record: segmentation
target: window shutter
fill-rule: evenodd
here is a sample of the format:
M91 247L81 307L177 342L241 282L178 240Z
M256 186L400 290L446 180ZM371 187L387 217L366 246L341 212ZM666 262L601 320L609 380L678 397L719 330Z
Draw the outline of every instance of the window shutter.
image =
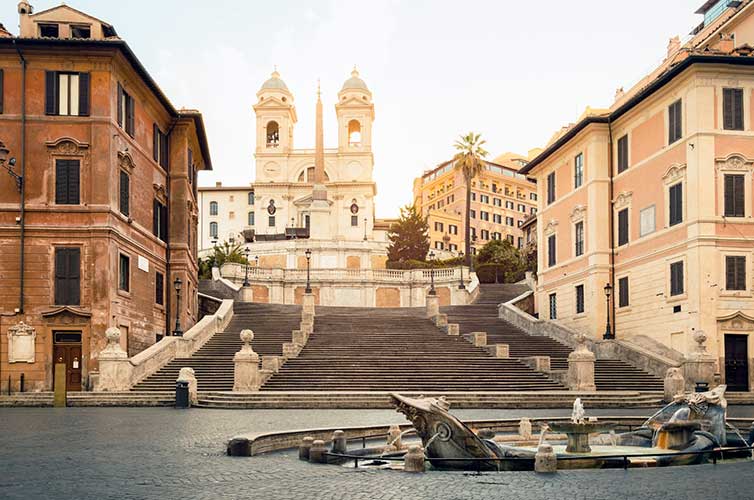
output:
M68 162L65 160L56 160L56 168L55 177L56 189L55 200L56 204L64 204L68 203Z
M734 290L735 288L736 269L735 268L735 258L728 256L726 258L726 290Z
M167 242L168 240L168 215L167 206L160 204L160 236L159 236L162 241Z
M734 191L733 195L734 203L735 215L742 218L745 214L745 193L744 188L745 180L745 176L741 175L736 175L734 183Z
M121 170L120 173L120 210L122 214L128 216L129 214L129 187L130 180L129 175L125 172Z
M72 305L80 305L80 248L69 248L67 254L68 259L67 260L68 290L67 292L69 300L67 304Z
M55 261L54 265L55 281L54 301L56 305L60 305L67 304L67 285L66 281L67 260L66 249L59 248L55 250Z
M733 102L733 114L734 128L737 130L743 130L744 126L743 113L743 89L734 89L733 92L734 97Z
M734 127L733 114L733 96L732 89L723 89L723 115L724 129L729 130Z
M68 181L67 190L67 204L80 204L80 177L79 160L69 160L67 163L67 183Z
M123 127L123 88L119 82L117 85L117 122L120 127Z
M49 115L53 115L57 114L57 73L53 71L45 71L45 114Z
M155 292L155 300L156 304L160 305L164 305L164 278L163 274L158 272L156 273Z
M628 209L624 209L619 212L618 217L618 229L619 235L618 240L618 246L622 245L627 244L629 239L628 234L629 229L628 222Z
M3 91L4 77L4 73L3 69L0 69L0 114L4 113L3 112L3 97L4 93Z
M160 134L160 165L164 167L166 171L169 166L169 142L168 135L164 134Z
M162 163L160 159L159 150L160 148L160 132L158 127L156 123L153 126L153 159L156 163L159 159L161 164Z
M79 73L79 108L78 112L80 116L88 116L90 113L90 73Z
M134 100L130 95L126 100L126 114L127 112L126 121L126 130L128 134L132 137L134 137Z
M153 201L153 235L159 237L159 216L160 218L159 209L159 203L155 198Z

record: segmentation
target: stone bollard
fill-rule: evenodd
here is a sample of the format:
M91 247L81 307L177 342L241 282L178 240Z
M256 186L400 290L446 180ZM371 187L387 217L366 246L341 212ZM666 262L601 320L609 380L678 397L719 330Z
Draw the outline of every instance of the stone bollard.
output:
M313 440L309 453L309 459L310 463L327 463L327 458L325 454L327 451L325 444L323 440Z
M404 472L421 473L425 472L424 450L418 445L411 445L404 457Z
M596 391L594 371L595 359L595 355L588 348L586 342L586 336L582 334L577 337L578 345L576 349L568 357L568 373L567 377L569 389L575 391Z
M395 450L399 450L402 448L401 433L400 427L396 424L394 424L389 427L387 439L387 445L394 447Z
M188 382L189 400L190 405L194 405L198 403L198 392L197 387L198 385L194 370L193 368L188 367L184 367L180 369L176 382Z
M541 443L538 447L535 457L535 472L540 473L552 473L557 472L557 458L552 446L548 443Z
M460 334L460 328L459 324L455 323L449 323L447 326L447 333L448 335L457 336Z
M238 437L230 440L227 446L226 452L228 456L251 456L251 441L247 438Z
M494 344L492 345L487 345L486 348L491 355L496 358L509 358L509 344Z
M520 437L524 440L532 440L532 427L531 422L529 418L524 417L519 420L519 428L518 432Z
M549 356L532 356L530 357L521 358L521 360L535 371L541 373L551 373L551 362Z
M443 329L447 328L448 322L447 315L445 314L437 314L434 318L435 325L439 328Z
M245 329L240 332L240 337L243 343L242 349L234 355L234 381L233 392L245 392L258 391L260 386L259 373L259 356L253 350L251 345L254 335L253 330Z
M344 431L340 430L333 431L331 449L332 453L346 454L347 450L347 441L346 436Z
M465 336L468 340L470 342L476 347L485 347L487 344L487 336L486 332L471 332Z
M426 300L426 317L431 319L439 314L439 296L435 295L427 295Z
M243 286L240 291L240 301L243 302L253 302L253 290L251 286Z
M312 446L314 440L312 436L307 436L303 438L299 447L299 459L302 460L309 461L310 457L310 450Z
M128 355L120 345L120 341L121 331L116 327L110 327L105 332L107 343L106 347L99 353L99 377L93 391L99 392L104 391L128 391L131 387L131 381L133 366L130 361Z
M673 401L675 396L684 392L685 386L685 381L680 368L672 367L667 370L664 380L664 401L668 403Z

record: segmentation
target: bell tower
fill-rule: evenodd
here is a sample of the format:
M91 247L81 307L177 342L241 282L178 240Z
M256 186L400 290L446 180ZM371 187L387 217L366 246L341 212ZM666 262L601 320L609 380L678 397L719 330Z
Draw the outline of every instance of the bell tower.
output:
M371 139L372 125L374 118L374 107L372 101L372 95L366 84L359 76L358 70L354 67L350 78L344 82L343 86L338 95L338 102L335 107L338 121L338 143L340 152L351 152L358 153L371 152Z
M253 107L256 115L256 155L289 153L293 148L293 131L297 118L293 96L281 78L279 73L275 70L257 93L258 101Z

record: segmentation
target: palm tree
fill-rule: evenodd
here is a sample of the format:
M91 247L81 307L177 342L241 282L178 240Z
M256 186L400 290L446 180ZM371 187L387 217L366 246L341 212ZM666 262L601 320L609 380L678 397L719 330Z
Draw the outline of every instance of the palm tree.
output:
M489 154L482 146L487 142L481 138L481 135L470 132L468 134L459 138L454 145L457 151L453 159L454 168L461 170L465 179L466 187L465 240L465 251L466 265L470 265L471 261L470 219L471 201L471 193L472 181L474 177L481 173L484 167L483 159Z

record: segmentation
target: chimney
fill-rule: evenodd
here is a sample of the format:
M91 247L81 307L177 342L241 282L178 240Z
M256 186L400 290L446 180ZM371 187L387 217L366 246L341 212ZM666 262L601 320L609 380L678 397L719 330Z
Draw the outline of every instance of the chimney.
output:
M216 181L216 187L218 188L222 187L222 182L220 181Z
M669 58L678 51L681 47L680 39L679 35L674 37L670 38L667 49L667 57Z
M720 33L720 40L715 48L726 54L730 54L734 48L734 34L730 33Z

